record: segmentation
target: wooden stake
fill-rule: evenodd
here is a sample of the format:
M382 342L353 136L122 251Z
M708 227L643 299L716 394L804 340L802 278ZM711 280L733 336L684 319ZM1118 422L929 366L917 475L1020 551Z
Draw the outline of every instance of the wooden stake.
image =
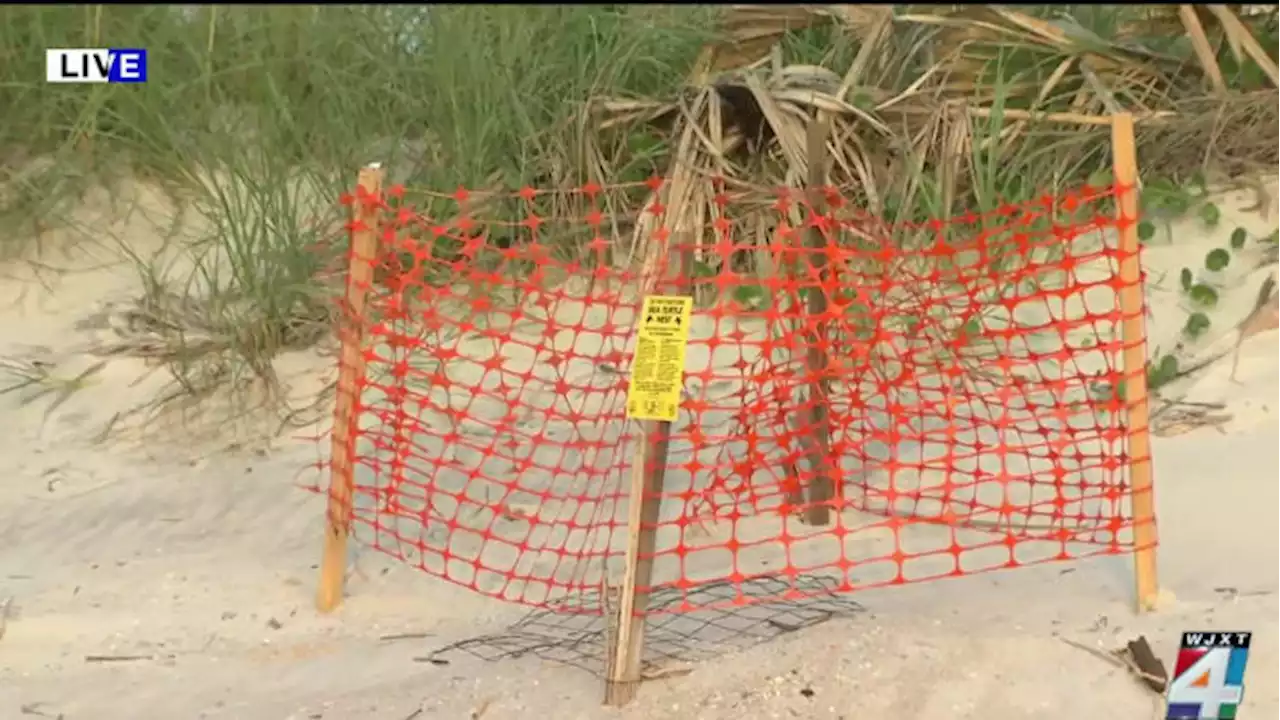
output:
M810 401L808 451L810 473L805 523L815 526L823 526L831 523L831 501L835 496L835 485L827 468L830 458L829 384L827 380L828 360L825 344L828 339L825 321L816 321L817 325L810 334L806 365L811 378L809 394ZM825 213L826 143L829 127L827 122L815 120L810 123L807 136L809 200L813 214L821 215ZM817 227L810 227L806 233L809 252L809 265L820 280L826 277L826 260L827 238ZM808 293L807 313L811 319L823 316L827 308L827 299L821 287L812 287Z
M1119 301L1122 318L1121 334L1123 345L1124 401L1126 405L1132 510L1134 521L1136 592L1139 611L1155 610L1159 592L1157 571L1155 514L1152 473L1148 392L1146 378L1146 344L1143 285L1139 253L1140 243L1138 235L1139 193L1133 117L1127 112L1113 116L1112 133L1114 180L1122 190L1117 199L1117 215L1122 221L1119 234L1119 247L1122 257L1120 268L1121 287Z
M616 612L610 620L606 661L606 684L604 705L618 707L629 703L636 697L642 677L645 619L653 573L653 560L668 458L672 423L660 421L649 422L639 421L637 425L640 432L633 458L628 496L628 531L623 584L619 592ZM677 281L677 292L693 295L691 284L693 255L687 243L681 255L680 277ZM602 589L602 602L606 600L609 588L607 574ZM605 605L605 613L615 612L614 608ZM666 255L667 248L657 248L657 252Z
M365 368L362 344L364 333L363 321L368 293L373 280L373 269L378 250L380 209L367 207L357 200L352 209L352 220L359 225L350 234L351 249L346 289L345 327L342 337L341 361L331 439L331 465L325 540L321 566L317 605L320 612L330 612L342 603L347 563L347 547L353 498L354 472L353 459L357 430L352 417ZM376 164L360 170L358 186L372 196L381 196L383 172Z
M669 446L671 422L638 422L641 432L633 461L629 499L626 569L617 607L614 632L608 649L605 704L611 706L625 705L635 699L641 679L644 641L645 619L653 573L653 557Z

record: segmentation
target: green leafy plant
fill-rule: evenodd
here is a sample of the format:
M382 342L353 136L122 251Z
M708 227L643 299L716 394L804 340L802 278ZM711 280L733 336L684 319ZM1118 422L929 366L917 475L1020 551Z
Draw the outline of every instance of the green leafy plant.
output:
M981 214L1039 197L1058 197L1107 160L1106 134L1003 117L1005 106L1020 114L1076 110L1081 53L1102 53L1100 82L1114 88L1116 103L1165 112L1179 88L1199 85L1177 77L1190 55L1169 52L1133 53L1112 45L1117 30L1135 21L1124 9L1069 6L997 11L1000 16L1032 13L1019 24L940 9L893 17L879 40L862 21L842 27L836 13L790 8L740 13L713 6L438 6L426 14L409 6L266 7L68 6L49 4L5 7L0 32L10 82L0 86L0 151L51 156L50 171L24 181L0 202L42 213L102 179L89 170L160 180L210 210L212 230L195 251L195 277L146 281L144 302L157 311L175 374L196 355L215 356L258 373L270 371L273 354L305 344L327 327L324 263L309 253L318 231L306 222L310 196L281 186L296 170L313 177L323 198L351 185L353 168L382 159L390 181L436 190L530 186L545 189L636 181L680 169L725 174L752 186L791 182L796 144L787 131L823 110L842 123L830 180L843 188L859 174L855 203L891 223ZM146 86L49 87L42 79L45 47L101 47L111 38L135 38L157 69ZM1179 161L1187 142L1152 143L1138 234L1149 242L1170 215L1208 214L1204 175L1186 176ZM601 198L622 246L644 197ZM768 268L733 293L745 307L760 309L775 301ZM1023 32L1035 18L1080 24L1056 43ZM547 232L558 259L579 260L589 238ZM756 75L776 98L733 99L734 76ZM535 214L561 220L582 213L557 195ZM940 18L978 39L953 47L956 33L933 39ZM744 51L739 67L727 67L717 42ZM992 271L1013 272L1017 251L992 258ZM453 201L441 198L422 213L445 218ZM1091 185L1110 186L1113 173L1104 169L1088 177ZM716 263L692 269L696 280L721 272ZM776 51L773 63L757 63L756 45ZM984 112L983 116L936 111L951 104ZM146 258L137 258L140 276L159 275ZM855 89L838 97L841 78L856 77ZM457 249L442 238L433 252L444 256ZM1187 268L1181 282L1189 293L1197 279ZM245 148L261 148L260 157L247 164ZM931 235L972 235L970 227Z
M1217 305L1219 298L1219 294L1217 290L1210 285L1204 283L1200 283L1193 286L1188 293L1191 300L1201 306L1208 308L1212 308Z
M744 308L755 311L765 309L769 302L769 292L765 287L757 285L741 285L734 288L732 292L733 300Z
M275 357L329 336L336 293L330 260L341 259L345 249L338 195L355 183L355 168L377 160L386 168L387 183L420 188L571 187L591 180L604 184L644 180L668 164L667 135L637 128L600 141L584 110L597 96L651 97L683 83L700 50L714 37L718 8L631 8L624 6L444 6L430 9L386 6L277 7L47 6L0 9L0 38L7 82L0 85L0 216L8 227L66 225L124 253L139 275L138 307L146 309L162 348L133 337L124 353L152 353L193 398L209 386L271 378ZM200 229L182 233L169 247L185 260L160 269L150 253L134 252L132 237L106 237L71 214L86 187L114 189L122 177L138 178L169 192L172 208L201 215ZM127 38L148 50L153 73L146 85L61 87L44 84L44 47L101 47L109 38ZM37 233L8 233L0 239L0 259L30 253ZM557 252L579 257L588 240L548 235ZM444 215L452 201L427 200L420 211ZM613 215L639 202L609 198ZM445 265L432 263L425 276L430 283ZM435 253L451 251L442 237Z
M1247 241L1248 235L1247 231L1241 227L1237 227L1232 233L1230 240L1230 245L1232 249L1237 250L1243 249Z
M1198 311L1189 315L1183 329L1183 334L1191 340L1199 339L1211 326L1211 319L1203 312Z
M1172 381L1178 377L1179 367L1179 361L1174 355L1164 354L1147 364L1147 380L1148 390L1155 390Z
M1199 216L1202 222L1210 228L1215 227L1220 223L1221 217L1221 210L1217 205L1211 202L1207 202L1199 209Z
M1223 270L1230 264L1231 256L1229 252L1221 248L1217 248L1206 254L1204 265L1206 269L1212 272L1219 272Z
M1141 201L1144 211L1164 215L1180 216L1186 214L1192 207L1196 198L1195 194L1167 179L1158 178L1153 180L1143 188Z
M1207 197L1209 193L1208 186L1208 180L1205 174L1200 171L1195 171L1190 177L1188 183L1194 189L1197 196L1202 197Z
M1151 204L1159 209L1179 211L1184 214L1194 208L1199 220L1209 228L1216 227L1222 220L1221 208L1210 200L1206 180L1198 175L1191 180L1194 191L1180 191L1171 184L1156 180L1150 186ZM1194 341L1204 336L1214 326L1208 312L1219 305L1220 291L1212 281L1197 279L1195 271L1190 267L1182 267L1178 278L1180 289L1196 309L1188 314L1180 334L1189 341ZM1232 230L1227 247L1213 249L1205 254L1202 265L1210 273L1222 273L1232 264L1233 251L1243 250L1248 240L1248 231L1241 226ZM1153 388L1177 374L1176 355L1168 355L1148 367Z

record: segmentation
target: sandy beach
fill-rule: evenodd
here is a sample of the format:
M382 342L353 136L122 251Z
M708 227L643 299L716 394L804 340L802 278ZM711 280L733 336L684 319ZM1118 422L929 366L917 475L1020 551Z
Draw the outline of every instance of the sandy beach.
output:
M76 213L79 227L45 231L40 260L0 266L0 357L36 361L63 379L103 362L85 385L59 402L28 389L0 396L0 603L10 599L0 623L0 717L282 719L524 718L531 712L554 712L556 718L944 717L988 719L1153 717L1160 701L1122 670L1075 645L1109 651L1142 634L1168 666L1183 630L1249 630L1255 632L1241 717L1267 717L1280 708L1278 484L1280 357L1274 328L1240 342L1238 367L1230 354L1161 389L1161 397L1220 407L1221 422L1159 425L1153 442L1162 600L1158 613L1135 614L1131 556L1110 556L857 592L845 608L817 626L773 633L769 641L725 653L696 633L669 663L674 672L644 684L637 702L621 710L601 709L602 682L589 672L531 655L488 662L461 651L431 655L451 643L503 632L529 611L501 597L536 600L545 589L506 584L502 577L454 577L496 597L486 597L413 568L431 554L402 561L369 549L356 551L345 605L332 616L317 615L313 605L324 513L323 499L300 488L316 482L319 425L277 435L278 417L231 417L222 398L143 424L111 420L165 391L168 375L138 358L95 356L139 284L111 237L140 253L169 253L164 231L192 232L198 216L174 223L162 194L134 185L132 211L123 215L93 193ZM1145 248L1150 349L1175 347L1189 311L1178 287L1180 270L1227 243L1235 227L1262 238L1277 227L1274 180L1270 206L1258 212L1244 191L1221 198L1222 222L1210 230L1197 217L1176 221ZM1268 268L1241 260L1210 279L1222 287L1211 330L1187 350L1189 363L1235 349L1237 324L1249 314ZM506 503L536 517L612 517L619 511L605 482L594 490L598 508L537 503L539 496L582 496L553 477L529 473L504 491ZM334 376L332 353L294 351L276 359L289 397L302 402ZM605 450L576 460L578 471L619 467L608 451L624 428L606 423L554 428L527 416L527 431L576 438ZM495 490L469 481L466 470L497 476L493 454L454 448L456 472L436 475L448 502ZM540 381L522 389L521 403L535 409L556 403L555 381L529 352L509 360ZM557 566L557 554L487 557L488 565L540 563L585 588L599 583L599 568ZM419 521L429 498L405 494L399 511L413 521L395 532L425 549L447 541ZM509 410L480 403L467 413L478 448L493 447L496 420ZM586 556L613 539L547 535L523 543ZM593 353L629 352L598 335L595 349L556 371L590 384ZM467 515L477 530L525 531L488 510ZM606 415L619 401L603 384L577 410ZM462 384L484 377L480 362L454 362L446 371ZM777 535L777 517L738 526L738 537ZM709 555L685 577L717 578L724 561ZM814 546L815 565L850 550ZM513 453L504 462L551 465L550 459ZM444 392L432 401L455 410L467 402ZM914 539L925 548L953 540L924 533ZM461 518L460 508L433 503L434 511ZM368 471L357 480L374 489L381 480ZM766 553L755 560L766 569L779 563ZM503 553L499 542L469 551ZM856 552L876 552L865 534ZM969 571L990 564L974 555ZM676 493L693 479L674 477ZM716 358L689 359L714 368Z

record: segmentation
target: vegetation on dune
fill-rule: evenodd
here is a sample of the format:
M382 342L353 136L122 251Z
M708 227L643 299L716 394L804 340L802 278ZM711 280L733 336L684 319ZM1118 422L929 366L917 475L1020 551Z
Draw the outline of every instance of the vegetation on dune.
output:
M325 335L334 291L323 279L334 259L316 251L341 214L336 198L353 182L355 168L377 158L396 176L426 187L554 186L580 181L582 109L593 93L647 95L675 87L707 38L713 10L622 6L437 6L426 11L411 7L174 8L89 5L0 8L0 53L10 80L0 87L0 215L10 230L0 241L0 259L44 251L31 243L43 225L66 220L84 190L131 176L162 184L179 201L209 219L205 236L183 239L196 268L194 277L176 277L150 256L133 255L146 291L133 314L143 332L107 350L162 356L170 361L179 392L191 394L272 378L271 357ZM146 85L46 85L43 80L46 47L146 47L151 75Z
M333 257L315 251L341 210L331 202L367 160L383 160L393 178L433 188L559 187L640 180L657 171L669 179L668 221L696 236L718 213L705 176L724 176L749 206L755 188L809 183L806 136L815 118L830 126L826 178L859 210L892 222L978 212L1099 179L1107 164L1107 128L1090 119L1124 109L1140 118L1139 149L1145 178L1180 187L1205 176L1238 176L1277 163L1276 12L1248 12L1249 6L450 6L198 7L88 5L0 7L0 55L9 76L0 93L0 214L11 229L58 221L84 188L130 175L157 182L210 219L207 237L189 239L196 278L172 278L149 257L133 256L147 291L138 308L152 332L146 351L167 357L182 392L198 395L228 382L273 381L271 358L283 349L305 346L328 332L333 289L324 278ZM151 69L147 85L45 85L45 47L146 47ZM22 232L0 237L0 258L28 254ZM614 208L635 203L618 195Z

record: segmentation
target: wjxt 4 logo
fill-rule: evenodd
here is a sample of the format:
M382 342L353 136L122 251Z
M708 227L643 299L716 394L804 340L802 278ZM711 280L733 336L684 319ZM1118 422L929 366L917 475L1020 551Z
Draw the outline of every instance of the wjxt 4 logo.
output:
M1244 677L1251 646L1251 632L1183 632L1173 677L1168 687L1166 720L1236 720L1243 699Z
M47 49L46 54L46 82L51 83L146 83L148 74L147 53L146 49Z

